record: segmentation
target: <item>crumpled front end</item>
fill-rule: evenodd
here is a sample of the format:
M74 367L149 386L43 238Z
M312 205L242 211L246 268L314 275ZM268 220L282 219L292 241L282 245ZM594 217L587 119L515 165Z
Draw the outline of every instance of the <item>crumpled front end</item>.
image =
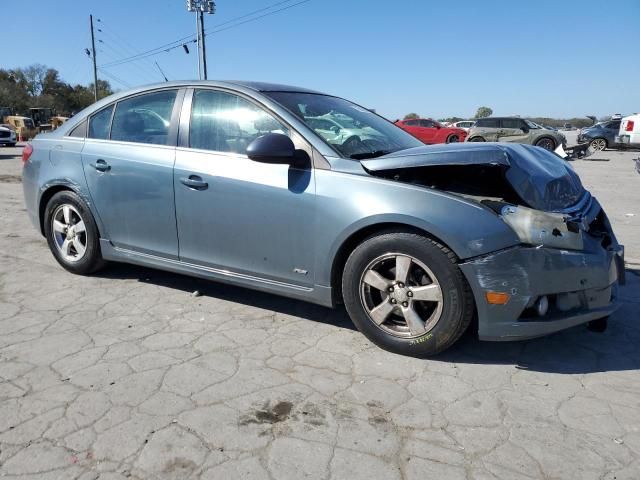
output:
M479 337L484 340L513 340L537 337L610 315L617 307L616 297L618 284L624 283L624 248L617 243L606 215L596 200L589 196L587 205L565 222L570 231L552 233L557 226L553 217L547 219L550 224L544 225L544 219L538 222L529 222L528 227L521 225L519 234L528 234L533 242L538 237L538 243L527 243L464 262L460 266L473 290L477 308L479 324ZM561 240L557 233L568 238L566 247L562 248L557 243ZM496 293L502 301L498 303L490 301Z

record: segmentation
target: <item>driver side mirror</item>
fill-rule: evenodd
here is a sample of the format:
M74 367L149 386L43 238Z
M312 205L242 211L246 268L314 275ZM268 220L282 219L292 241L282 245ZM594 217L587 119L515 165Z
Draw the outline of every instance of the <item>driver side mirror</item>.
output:
M522 127L521 125L521 129L525 134L529 133L530 130L528 126L524 125Z
M295 147L291 139L286 135L278 133L268 133L253 140L246 149L246 153L249 158L257 162L275 164L292 164L295 158Z

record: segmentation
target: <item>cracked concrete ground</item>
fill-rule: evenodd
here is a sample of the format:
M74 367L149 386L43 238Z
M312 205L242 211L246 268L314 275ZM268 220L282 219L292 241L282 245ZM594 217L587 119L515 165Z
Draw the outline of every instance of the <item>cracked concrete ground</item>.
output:
M590 333L582 326L536 341L482 344L469 335L450 351L430 361L407 358L379 350L354 329L344 313L238 288L132 266L114 265L94 277L72 276L56 264L41 236L31 228L23 209L19 163L10 149L0 149L0 473L10 479L367 479L640 479L640 288L639 265L629 265L628 284L619 292L624 304L603 334ZM638 175L632 170L631 153L604 152L611 162L575 162L575 166L606 207L631 257L640 258Z

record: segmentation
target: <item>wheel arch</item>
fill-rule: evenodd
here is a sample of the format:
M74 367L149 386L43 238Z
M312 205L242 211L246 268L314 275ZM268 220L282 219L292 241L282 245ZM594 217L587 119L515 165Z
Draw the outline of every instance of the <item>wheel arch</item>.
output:
M55 182L50 182L42 188L39 196L38 207L38 219L40 231L43 236L45 235L44 230L44 216L47 205L53 196L58 193L64 191L69 191L74 193L80 197L85 202L94 218L99 232L102 231L100 220L91 207L91 200L86 192L84 192L81 186L67 181L62 180Z
M473 136L469 136L467 140L469 142L477 141L482 142L486 142L486 139L481 135L471 135Z
M542 140L543 140L547 139L552 141L554 146L554 149L558 147L559 143L558 140L553 137L549 135L542 135L538 137L537 137L534 142L534 146L538 146L536 145Z
M446 247L453 252L456 253L445 241L424 229L407 223L387 221L379 223L369 224L351 233L341 244L333 257L331 269L331 289L333 293L333 304L342 303L342 291L341 286L344 269L348 258L355 248L366 239L370 237L392 232L397 233L401 232L418 234L430 238Z

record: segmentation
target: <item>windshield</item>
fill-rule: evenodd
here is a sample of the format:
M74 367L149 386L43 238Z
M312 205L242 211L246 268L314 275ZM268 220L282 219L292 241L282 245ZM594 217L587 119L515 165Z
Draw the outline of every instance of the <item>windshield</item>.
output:
M423 145L420 141L384 119L366 109L343 99L324 95L292 92L266 92L266 94L285 107L305 122L323 141L331 146L343 157L357 159L372 158L398 151Z
M539 125L531 121L524 119L525 123L530 127L528 128L535 129L539 129L544 128Z

